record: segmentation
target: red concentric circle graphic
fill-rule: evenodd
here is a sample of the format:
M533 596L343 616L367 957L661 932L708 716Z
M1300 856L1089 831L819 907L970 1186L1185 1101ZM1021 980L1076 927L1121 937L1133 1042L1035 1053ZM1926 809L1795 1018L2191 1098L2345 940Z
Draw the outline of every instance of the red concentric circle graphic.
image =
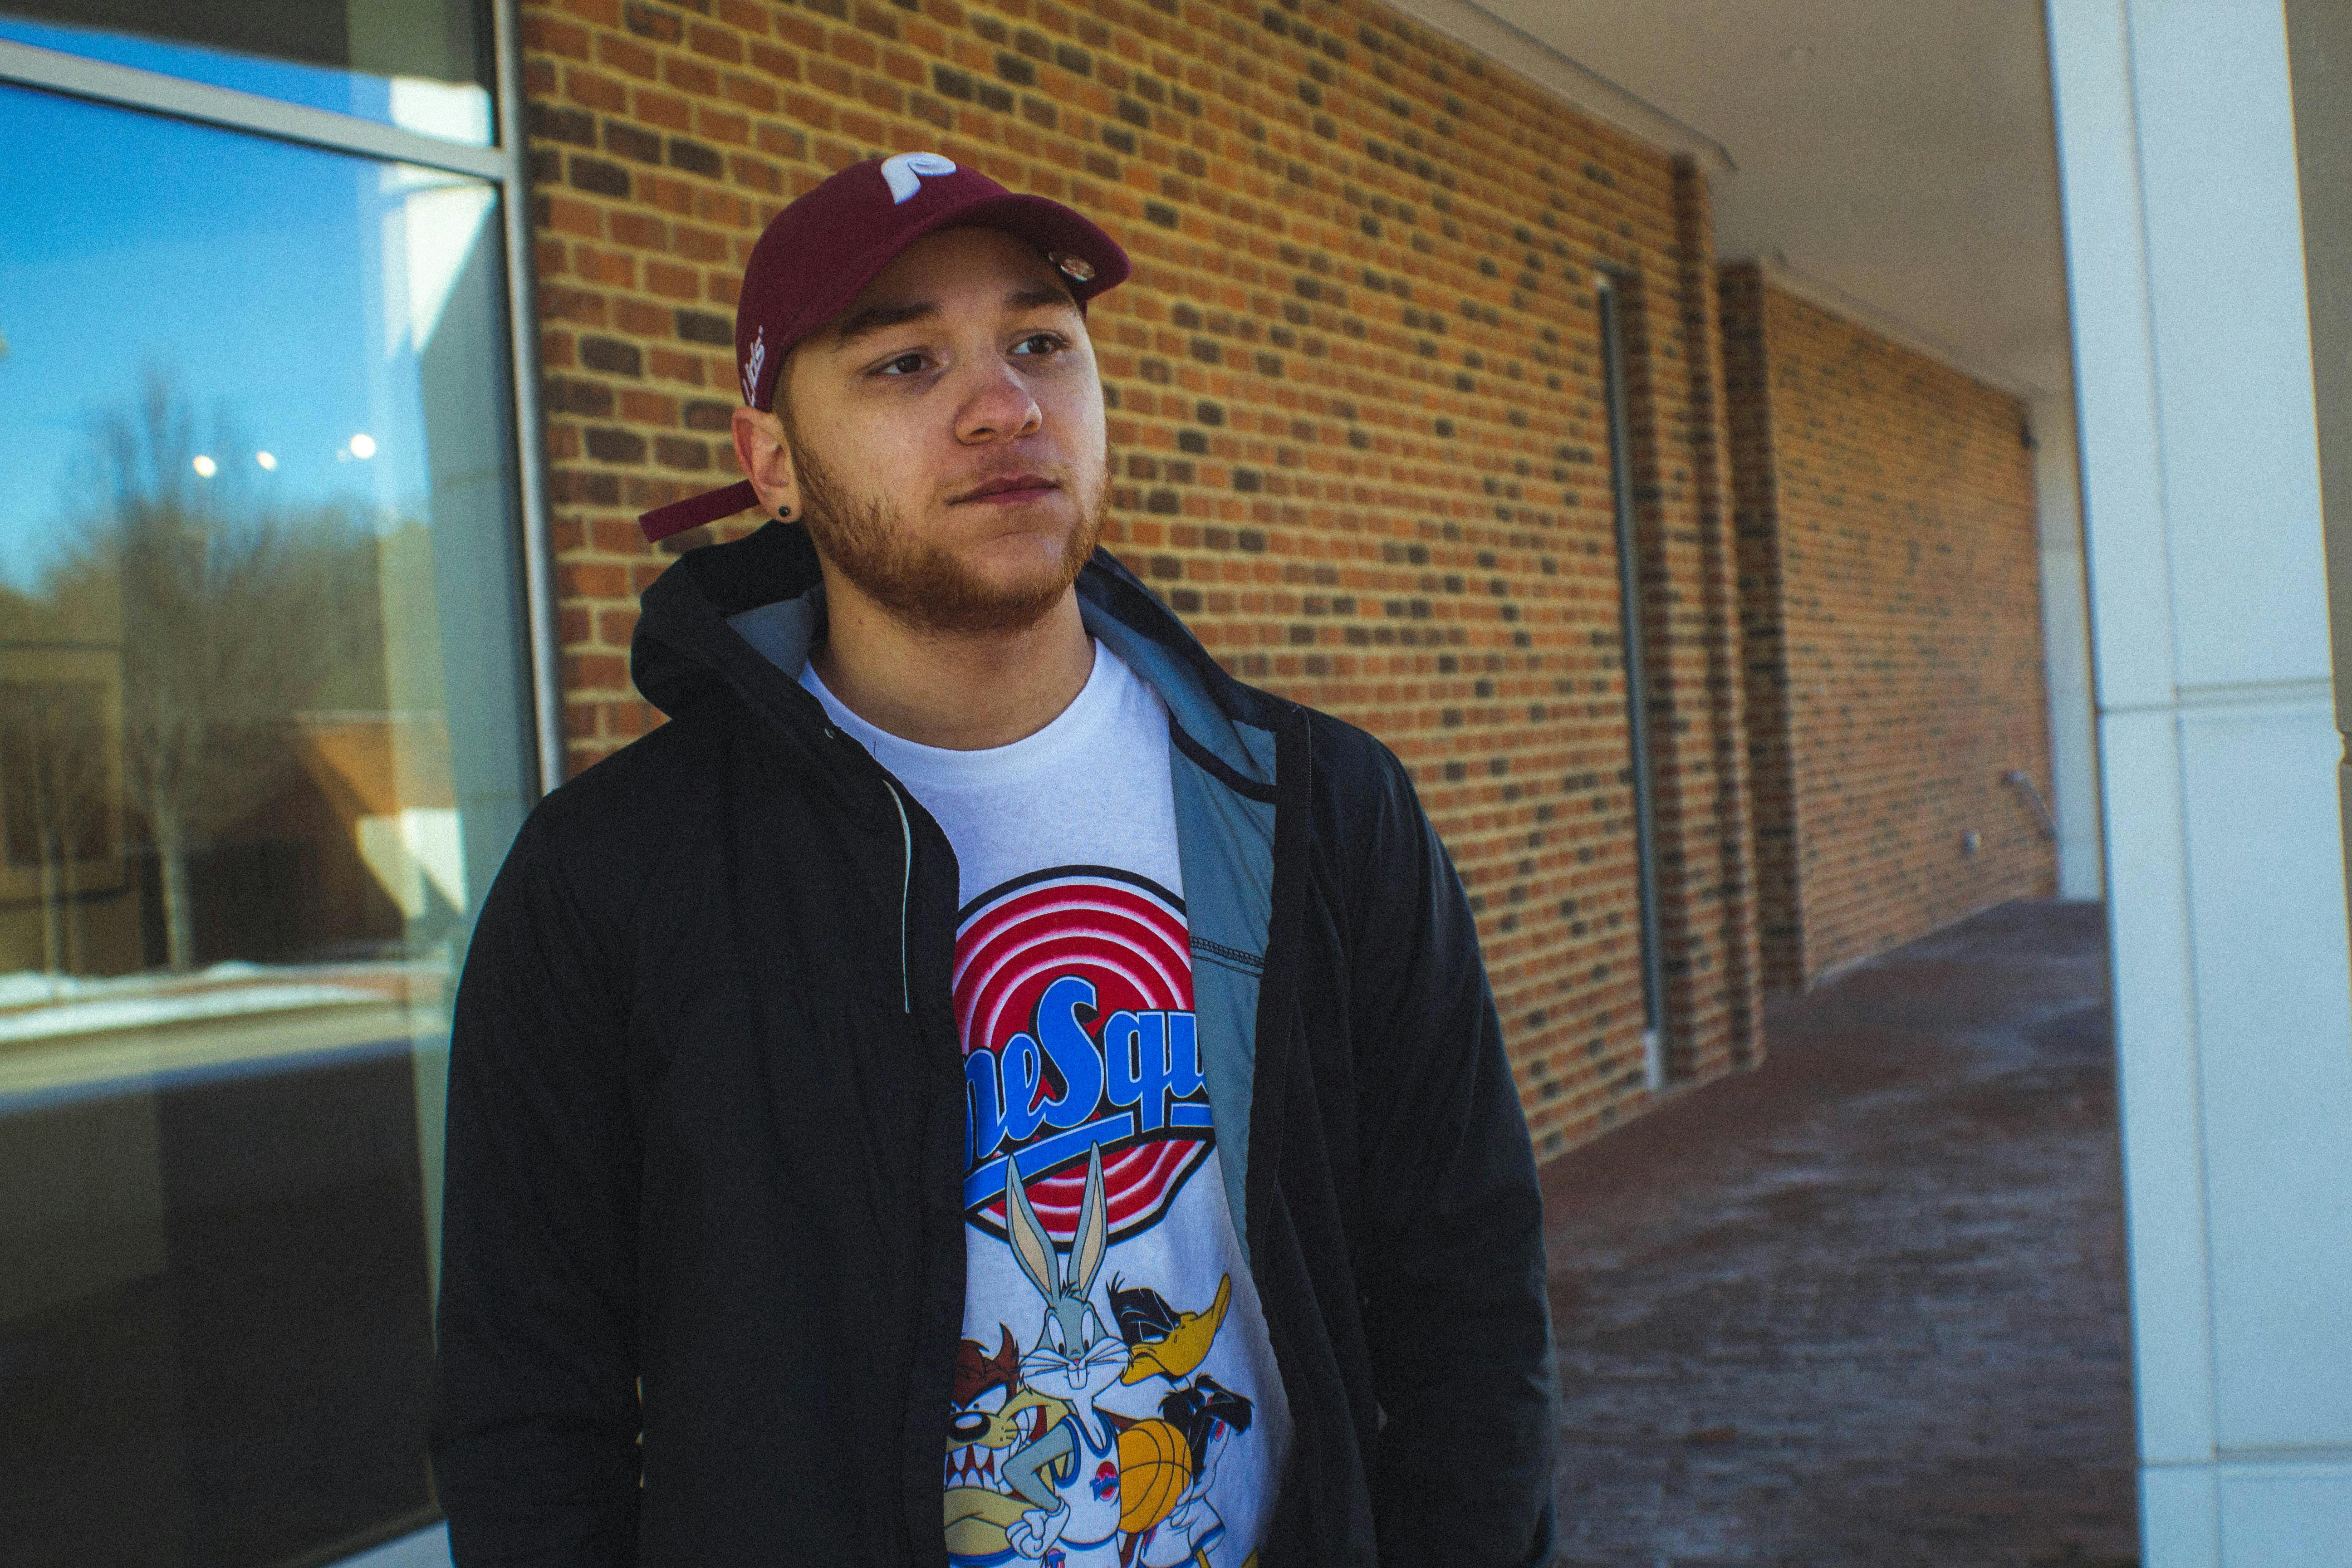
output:
M1066 868L1017 880L972 902L958 933L952 995L960 1037L966 1058L980 1048L1001 1054L1013 1036L1031 1031L1039 998L1057 980L1076 976L1092 986L1097 1002L1085 1031L1099 1053L1101 1022L1117 1011L1190 1013L1193 1005L1188 930L1180 900L1147 879L1108 868ZM1214 1143L1206 1126L1171 1126L1102 1145L1106 1195L1112 1240L1150 1228ZM1058 1241L1073 1237L1084 1189L1087 1151L1082 1147L1045 1172L1029 1171L1024 1190L1044 1226ZM994 1235L1004 1234L1002 1185L992 1198L967 1205L967 1218ZM1043 1140L1046 1128L1029 1137L978 1152L974 1171ZM1050 1068L1032 1105L1061 1092L1065 1086Z

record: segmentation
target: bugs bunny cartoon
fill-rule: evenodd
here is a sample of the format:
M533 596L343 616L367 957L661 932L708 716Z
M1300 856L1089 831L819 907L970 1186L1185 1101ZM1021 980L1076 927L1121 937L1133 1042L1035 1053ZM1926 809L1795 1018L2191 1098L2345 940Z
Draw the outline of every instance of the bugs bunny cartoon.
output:
M1118 1384L1129 1358L1124 1340L1107 1329L1089 1295L1108 1247L1108 1215L1099 1148L1091 1151L1078 1219L1065 1273L1058 1250L1034 1213L1016 1168L1008 1164L1005 1209L1009 1245L1023 1271L1045 1299L1038 1342L1019 1363L1024 1384L1068 1404L1069 1413L1004 1461L1003 1476L1032 1508L1006 1530L1008 1543L1022 1558L1058 1562L1071 1568L1118 1568L1120 1503L1116 1432L1094 1406L1097 1396Z

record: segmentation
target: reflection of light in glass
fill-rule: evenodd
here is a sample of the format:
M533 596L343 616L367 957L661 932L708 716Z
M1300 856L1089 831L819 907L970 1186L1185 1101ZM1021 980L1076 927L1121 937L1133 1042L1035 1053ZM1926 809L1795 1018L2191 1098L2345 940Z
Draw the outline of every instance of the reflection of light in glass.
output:
M352 436L349 445L349 450L352 456L362 460L372 458L377 451L377 445L373 438L364 432Z
M205 455L197 455L193 458L192 467L200 477L207 479L214 477L217 470L217 465L211 457Z
M481 86L402 76L393 78L388 86L391 122L405 129L464 143L487 147L491 142L490 96Z
M265 450L255 453L255 459L258 466L267 471L275 471L278 465L277 458L270 452Z
M485 185L414 165L391 165L383 173L383 188L390 198L384 226L385 353L406 347L421 353L432 340L451 293L475 251L478 237L495 208L495 194Z

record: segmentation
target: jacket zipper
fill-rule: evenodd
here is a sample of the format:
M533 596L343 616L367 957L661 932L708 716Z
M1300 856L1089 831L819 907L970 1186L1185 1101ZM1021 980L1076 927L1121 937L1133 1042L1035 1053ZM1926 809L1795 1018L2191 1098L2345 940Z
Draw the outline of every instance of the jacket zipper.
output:
M908 942L908 908L910 900L912 862L911 826L898 788L894 784L887 786L901 823L904 857L900 925L903 1011L911 1016L910 966Z

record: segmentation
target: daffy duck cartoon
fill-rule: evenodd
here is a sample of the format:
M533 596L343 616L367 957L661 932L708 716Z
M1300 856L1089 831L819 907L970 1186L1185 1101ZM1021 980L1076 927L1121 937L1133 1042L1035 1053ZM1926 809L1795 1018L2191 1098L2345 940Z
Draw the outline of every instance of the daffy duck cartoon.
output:
M1160 1419L1182 1433L1190 1464L1183 1492L1145 1523L1140 1521L1125 1555L1132 1568L1180 1568L1188 1563L1204 1567L1224 1533L1223 1521L1209 1500L1219 1460L1234 1433L1247 1430L1254 1414L1251 1402L1199 1371L1231 1306L1231 1279L1223 1276L1210 1307L1198 1312L1175 1310L1158 1292L1146 1288L1126 1289L1114 1279L1109 1286L1114 1315L1129 1348L1129 1365L1120 1381L1132 1385L1160 1376L1176 1386L1160 1402Z

